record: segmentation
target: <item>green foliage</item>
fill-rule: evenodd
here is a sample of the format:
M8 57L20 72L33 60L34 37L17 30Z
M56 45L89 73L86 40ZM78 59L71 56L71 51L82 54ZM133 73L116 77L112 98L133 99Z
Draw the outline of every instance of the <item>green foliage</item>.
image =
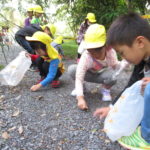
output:
M64 51L64 55L69 58L75 58L77 55L77 50L78 46L75 41L76 40L65 40L63 44L62 43L62 47Z
M5 66L0 64L0 69L1 71L4 67Z
M63 13L70 14L70 16L67 16L66 19L68 23L72 30L76 33L79 26L84 20L87 14L87 13L91 12L95 13L96 17L98 23L105 25L106 28L108 28L114 19L120 15L125 13L131 10L132 8L132 11L136 11L141 12L142 15L145 12L146 8L146 4L150 4L150 0L54 0L54 2L61 6L59 9L58 8L59 16L61 16L61 11L62 13L63 11L62 16L65 14Z

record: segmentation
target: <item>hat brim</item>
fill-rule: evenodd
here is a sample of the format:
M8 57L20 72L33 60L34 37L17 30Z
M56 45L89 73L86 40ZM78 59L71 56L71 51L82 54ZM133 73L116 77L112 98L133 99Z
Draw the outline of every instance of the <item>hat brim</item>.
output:
M99 42L97 43L86 43L85 41L84 46L85 49L89 49L98 48L104 46L106 44L104 42L100 43Z
M89 20L89 22L94 23L97 21L95 20Z
M89 22L95 23L97 21L94 19L89 19L87 16L86 19L89 20Z
M43 11L38 11L35 13L41 13L41 14L45 12Z
M26 36L25 39L28 41L39 41L39 40L33 37Z

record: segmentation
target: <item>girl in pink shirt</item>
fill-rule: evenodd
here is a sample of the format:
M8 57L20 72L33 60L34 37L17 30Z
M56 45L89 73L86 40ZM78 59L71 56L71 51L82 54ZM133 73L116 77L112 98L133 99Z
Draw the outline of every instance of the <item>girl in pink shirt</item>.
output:
M83 87L84 81L96 83L101 83L103 88L101 89L102 95L102 100L105 101L111 101L110 89L116 82L116 80L112 78L116 71L121 65L121 63L125 64L123 63L125 62L119 62L117 58L116 52L111 48L109 48L105 45L106 39L106 34L104 26L98 24L94 24L90 26L86 32L85 37L85 48L87 49L82 55L78 64L79 65L73 65L69 66L68 71L71 76L71 77L75 79L75 90L73 91L76 96L78 103L78 107L83 110L88 109L88 107L86 101L84 97Z

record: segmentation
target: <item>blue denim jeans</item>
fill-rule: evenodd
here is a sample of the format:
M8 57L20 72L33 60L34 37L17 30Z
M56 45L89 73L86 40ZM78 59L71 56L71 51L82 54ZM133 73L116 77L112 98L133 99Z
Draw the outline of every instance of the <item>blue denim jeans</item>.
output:
M141 130L142 136L149 144L150 142L150 82L146 87L144 93L144 114L141 124Z
M30 44L25 38L25 37L17 35L15 35L15 38L18 44L24 48L26 50L27 50L28 53L33 54L34 54L34 51L30 45Z

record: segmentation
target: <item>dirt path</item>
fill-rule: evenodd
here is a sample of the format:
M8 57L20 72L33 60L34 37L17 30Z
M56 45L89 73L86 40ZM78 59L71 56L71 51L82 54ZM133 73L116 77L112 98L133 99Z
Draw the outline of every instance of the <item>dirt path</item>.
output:
M30 92L29 88L36 82L39 77L37 73L28 71L24 78L18 86L12 88L5 86L0 86L0 150L122 150L117 143L111 143L102 130L103 128L103 120L98 120L92 116L94 110L98 107L106 106L110 103L102 102L100 99L101 96L99 92L100 86L97 84L91 84L87 83L87 92L85 96L87 100L90 109L86 112L79 110L76 105L76 98L69 96L74 87L74 83L66 72L61 78L62 87L58 89L54 89L49 86L42 89L36 92ZM112 94L114 98L120 90L125 86L130 75L130 72L123 72L119 78L117 84L112 89ZM13 46L11 50L6 52L10 61L20 51L19 47ZM74 60L66 60L65 63L66 67L71 64L75 62ZM3 59L1 57L1 63L5 64ZM95 92L97 88L97 92Z

